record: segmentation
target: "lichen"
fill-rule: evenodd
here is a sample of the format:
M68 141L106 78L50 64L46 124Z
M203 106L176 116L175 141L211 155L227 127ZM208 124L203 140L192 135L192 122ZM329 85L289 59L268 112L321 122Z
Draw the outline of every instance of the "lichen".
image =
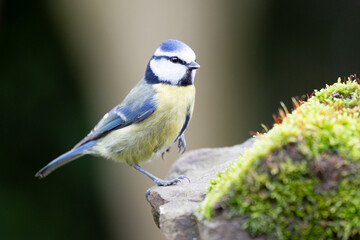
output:
M296 105L298 107L291 113L283 114L281 123L275 124L273 128L264 134L259 134L254 146L246 151L239 159L223 172L218 174L218 178L212 180L206 197L199 210L206 219L210 219L221 208L226 208L234 216L240 216L244 218L244 223L242 227L254 235L266 235L268 239L349 239L360 238L360 176L359 172L360 164L360 149L359 86L358 82L351 79L342 83L339 78L337 83L315 92L307 101Z

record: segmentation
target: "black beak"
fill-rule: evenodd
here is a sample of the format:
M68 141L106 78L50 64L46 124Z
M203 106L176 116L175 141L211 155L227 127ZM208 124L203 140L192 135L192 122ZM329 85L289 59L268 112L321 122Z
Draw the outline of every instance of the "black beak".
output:
M200 68L200 65L194 61L188 64L188 68L191 70L198 69Z

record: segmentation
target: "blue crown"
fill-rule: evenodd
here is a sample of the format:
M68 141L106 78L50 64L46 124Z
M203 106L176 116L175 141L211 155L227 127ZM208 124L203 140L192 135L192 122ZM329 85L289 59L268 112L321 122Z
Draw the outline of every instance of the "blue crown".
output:
M186 44L178 40L172 39L168 39L170 40L166 40L160 45L160 49L165 52L170 52L178 50L181 50L182 48L189 47Z

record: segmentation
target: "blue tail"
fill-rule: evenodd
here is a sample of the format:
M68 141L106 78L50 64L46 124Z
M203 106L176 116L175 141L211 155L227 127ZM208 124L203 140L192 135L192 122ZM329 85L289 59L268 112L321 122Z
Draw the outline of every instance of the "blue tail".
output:
M63 165L84 155L83 151L84 151L92 147L96 144L97 140L93 140L86 143L63 154L58 157L49 163L44 167L36 173L35 177L42 178L46 177L50 173Z

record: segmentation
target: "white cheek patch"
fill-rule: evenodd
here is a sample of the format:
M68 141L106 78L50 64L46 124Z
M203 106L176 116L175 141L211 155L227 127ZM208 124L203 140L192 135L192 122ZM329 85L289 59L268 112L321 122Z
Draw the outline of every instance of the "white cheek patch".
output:
M150 61L150 66L154 74L158 77L160 81L168 81L172 83L170 84L176 85L179 81L185 75L187 70L185 66L180 64L175 64L164 58L160 58L162 59L154 59Z
M188 63L195 61L196 57L196 56L192 49L188 48L182 48L180 52L180 50L168 52L169 51L162 51L161 48L159 48L155 51L154 55L157 56L167 56L171 57L172 56L176 56Z

